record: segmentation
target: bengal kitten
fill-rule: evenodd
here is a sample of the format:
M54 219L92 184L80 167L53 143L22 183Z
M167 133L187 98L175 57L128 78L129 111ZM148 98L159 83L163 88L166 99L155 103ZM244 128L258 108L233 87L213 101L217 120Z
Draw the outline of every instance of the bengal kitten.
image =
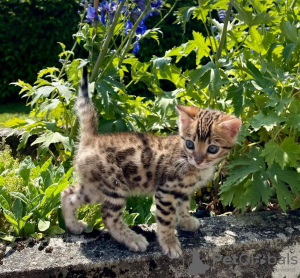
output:
M130 132L126 133L98 134L97 114L88 94L88 74L85 66L83 73L77 104L78 114L80 122L80 139L74 163L75 169L80 179L80 184L69 187L62 192L61 197L62 209L66 225L71 232L78 234L84 231L86 227L85 223L77 220L76 210L79 206L89 203L101 203L102 217L105 226L116 240L124 244L134 251L145 251L148 245L147 241L143 236L132 231L122 220L122 213L126 203L126 197L135 194L155 194L158 240L164 253L175 259L182 254L180 244L175 233L175 218L177 219L177 223L183 230L194 231L198 229L200 225L199 220L189 215L190 196L195 190L207 184L208 180L212 178L214 171L214 165L224 159L235 143L241 124L241 120L233 115L228 115L216 110L202 109L192 106L176 106L179 113L179 135L163 136Z

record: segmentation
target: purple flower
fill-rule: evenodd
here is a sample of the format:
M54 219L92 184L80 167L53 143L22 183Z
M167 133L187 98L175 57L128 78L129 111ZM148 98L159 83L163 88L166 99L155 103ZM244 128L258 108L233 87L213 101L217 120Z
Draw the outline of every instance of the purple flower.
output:
M145 24L145 19L142 19L139 23L139 24L136 30L136 34L139 34L137 35L141 34L141 35L145 33L147 29L146 25Z
M224 9L220 9L218 12L219 20L220 22L224 22L226 15L226 10Z
M142 9L141 10L142 12L145 8L145 5L144 0L134 0L134 3L136 3L138 8Z
M107 2L108 1L104 1L99 5L98 9L101 15L101 22L106 26L107 26L106 21L106 17L105 19L106 14L109 10L109 6Z
M114 18L115 13L117 9L117 3L113 1L112 1L109 6L109 11L108 11L110 19L110 22L111 24Z
M130 29L132 29L133 25L133 24L129 19L125 24L125 35L127 35L128 34Z
M218 11L219 19L220 22L224 22L225 20L226 15L227 11L224 9L222 9ZM235 19L231 16L230 19L231 20ZM231 13L234 13L233 9L232 11L231 9Z
M99 20L99 17L94 7L88 6L87 11L87 13L86 17L88 22L91 23L95 20Z
M152 8L155 8L160 9L162 7L163 1L159 0L155 1L154 1L150 4Z
M131 16L134 21L135 21L140 17L141 13L141 11L136 7L138 6L134 7L134 8L131 13Z
M140 49L139 41L137 40L134 45L133 47L133 51L131 52L135 55L138 54L138 53Z

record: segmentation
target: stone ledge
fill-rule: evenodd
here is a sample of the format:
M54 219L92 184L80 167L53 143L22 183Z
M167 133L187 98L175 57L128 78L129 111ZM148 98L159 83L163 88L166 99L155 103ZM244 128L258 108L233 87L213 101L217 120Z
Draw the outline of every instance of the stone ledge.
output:
M36 243L31 240L19 243L17 248L7 247L0 266L0 278L16 277L20 278L53 277L161 277L251 277L300 277L300 211L294 211L286 215L281 213L271 212L253 213L245 215L230 216L201 219L200 229L194 233L179 231L178 233L183 249L183 257L173 260L162 254L155 237L155 225L134 227L134 229L144 234L150 243L148 250L144 253L133 253L120 244L113 241L107 233L103 231L78 236L66 235L48 238Z

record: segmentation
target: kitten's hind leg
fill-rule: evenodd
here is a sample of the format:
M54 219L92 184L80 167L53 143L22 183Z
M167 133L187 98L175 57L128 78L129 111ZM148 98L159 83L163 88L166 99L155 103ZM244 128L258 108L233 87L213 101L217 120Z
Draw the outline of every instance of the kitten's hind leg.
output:
M83 185L75 185L65 189L65 190L61 192L61 206L66 226L69 231L75 234L80 234L86 229L87 225L85 222L77 220L77 208L85 204L96 201L87 194L86 189Z
M125 197L120 195L121 194L116 193L108 194L106 191L106 195L112 195L114 196L109 198L107 196L106 200L102 204L102 219L106 227L109 231L112 236L118 241L125 244L130 250L135 251L140 251L144 252L149 244L143 235L137 234L128 227L123 221L122 216L122 212L125 206L126 202Z

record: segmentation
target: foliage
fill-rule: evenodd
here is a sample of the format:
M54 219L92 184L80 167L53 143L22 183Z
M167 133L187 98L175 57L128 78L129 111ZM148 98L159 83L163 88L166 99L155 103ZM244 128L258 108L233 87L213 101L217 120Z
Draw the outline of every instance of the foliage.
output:
M99 17L91 7L87 7L90 24L83 21L86 14L82 14L79 30L75 35L76 43L70 52L61 44L63 51L59 56L63 60L62 69L50 68L40 71L37 82L32 86L20 80L15 84L21 87L21 93L28 97L32 108L32 114L40 119L35 121L11 120L7 125L24 129L19 148L23 147L30 135L37 134L38 138L34 143L39 145L39 153L51 156L53 160L57 155L50 150L53 144L58 155L57 166L62 161L67 166L73 152L74 140L77 130L77 121L74 110L75 99L82 66L88 63L91 75L90 80L90 92L100 114L99 132L108 132L132 130L147 131L165 134L176 130L176 115L174 107L177 103L191 104L222 110L240 116L244 124L237 145L230 156L227 177L221 176L223 172L220 168L213 182L215 189L220 189L220 197L224 205L232 204L239 209L255 209L276 199L282 210L300 207L299 133L300 129L299 73L300 39L298 22L300 6L295 1L291 2L274 1L254 2L250 7L246 2L233 0L229 3L225 1L199 1L198 5L181 7L176 13L177 21L184 29L188 20L195 20L204 26L205 32L193 31L191 39L170 49L161 57L153 56L150 60L142 61L136 57L139 46L150 38L159 43L161 34L160 29L155 26L149 30L145 18L153 15L161 10L151 6L152 1L146 2L146 8L137 7L138 16L134 16L135 6L143 1L119 1L114 9L101 7ZM152 222L152 199L131 199L124 216L128 223ZM101 221L96 212L93 217L89 212L99 210L99 206L81 210L82 217L89 219L94 226L101 227ZM130 94L130 86L144 82L151 94L150 97ZM79 43L90 53L86 60L74 57L74 47ZM194 57L194 67L184 68L180 63L188 57ZM170 90L164 90L167 81ZM163 6L170 11L171 7Z
M56 43L61 40L69 47L72 43L72 39L71 35L76 31L79 17L77 13L79 5L77 0L46 0L42 1L38 0L25 1L13 0L0 0L0 41L1 39L0 54L1 84L0 93L0 101L2 104L5 100L16 101L18 90L9 84L19 78L30 83L36 81L36 72L40 69L50 65L60 66L57 57L61 47Z
M0 62L1 76L0 101L7 102L15 101L18 93L17 88L8 85L18 79L24 80L28 83L32 84L36 79L36 72L43 68L50 66L60 67L57 57L61 49L57 42L64 42L68 49L72 43L72 35L76 30L79 18L77 11L79 8L79 0L69 0L65 1L55 0L48 0L44 1L36 0L32 1L2 0L0 6L0 39L2 43L0 47ZM159 46L156 42L147 41L141 42L140 53L137 55L144 61L148 61L153 55L162 55L165 49L168 49L176 43L185 41L189 36L190 31L195 24L188 24L186 33L177 32L178 26L171 24L175 21L175 17L170 16L160 25L165 35ZM147 88L140 83L128 89L133 92L139 92L139 94L147 94ZM152 27L156 25L160 19L159 17L152 17L146 20L148 25ZM75 51L79 57L85 57L84 51L77 47ZM184 5L188 5L194 2L192 0L185 0ZM179 1L177 1L176 7L184 4ZM172 6L175 0L170 0L168 4ZM184 64L190 64L186 60ZM166 13L163 9L162 14Z
M0 230L0 238L13 241L15 236L26 236L30 235L38 237L38 233L47 233L51 234L62 233L65 231L58 225L58 209L60 205L60 192L67 187L72 180L72 167L68 171L61 165L57 166L53 166L51 158L41 165L36 165L29 156L20 162L16 160L10 155L10 149L6 145L0 152L0 206L2 210L0 214L0 220L3 224ZM14 236L10 236L12 233Z

